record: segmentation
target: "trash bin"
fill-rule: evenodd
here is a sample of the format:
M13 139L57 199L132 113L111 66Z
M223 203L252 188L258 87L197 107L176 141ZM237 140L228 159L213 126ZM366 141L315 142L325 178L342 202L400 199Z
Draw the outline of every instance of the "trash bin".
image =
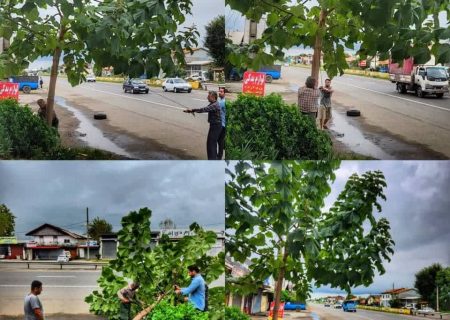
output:
M198 89L200 86L200 82L198 81L193 81L189 82L191 85L193 89Z

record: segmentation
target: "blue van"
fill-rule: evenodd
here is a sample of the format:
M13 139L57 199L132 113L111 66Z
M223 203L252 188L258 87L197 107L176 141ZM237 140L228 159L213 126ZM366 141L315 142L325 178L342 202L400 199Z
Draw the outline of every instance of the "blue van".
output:
M10 82L19 84L19 90L24 92L25 93L30 93L32 89L33 90L37 90L39 87L39 76L14 76L10 77Z
M356 312L356 308L357 304L356 301L351 300L347 300L343 302L342 307L343 311L346 312Z
M284 308L284 310L295 310L293 311L302 310L306 310L306 304L301 302L286 302Z

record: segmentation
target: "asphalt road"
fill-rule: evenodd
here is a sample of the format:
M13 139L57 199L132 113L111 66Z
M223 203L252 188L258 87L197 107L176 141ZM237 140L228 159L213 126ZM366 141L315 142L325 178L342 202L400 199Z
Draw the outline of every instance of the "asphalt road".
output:
M98 289L96 281L100 275L101 271L85 270L28 270L17 267L13 268L0 266L0 317L8 315L12 316L17 315L23 315L23 303L25 295L30 291L30 285L33 280L40 280L43 284L43 293L39 296L46 314L60 313L69 314L85 314L89 313L89 305L83 299L93 291Z
M332 86L336 89L332 99L336 109L346 110L356 108L362 112L362 117L356 120L355 125L359 127L365 136L370 133L377 135L377 143L388 155L382 158L417 159L423 159L450 158L450 97L447 93L442 100L434 97L419 98L412 94L400 94L396 92L394 84L387 80L348 75L333 78ZM282 79L274 82L268 89L270 91L291 93L296 92L299 86L303 86L306 78L310 73L309 69L294 67L282 67ZM323 72L319 83L324 82L327 75ZM389 139L382 139L383 134L388 135ZM433 152L441 155L431 154Z
M430 317L391 314L387 313L364 310L357 309L357 312L345 312L341 309L336 309L329 307L325 307L322 305L315 304L311 304L309 307L312 312L318 315L320 320L398 320L407 319L411 320L428 319L434 319ZM449 319L448 317L446 318L443 319Z
M194 90L190 93L183 93L163 92L161 88L150 87L150 94L137 94L123 93L122 84L114 83L86 83L72 88L66 78L60 78L57 83L56 94L58 107L64 107L74 112L80 123L78 130L87 144L91 146L123 154L131 158L140 159L206 159L206 139L209 126L206 114L198 114L194 116L181 112L187 108L199 108L208 105L206 91L198 91ZM101 111L107 114L108 119L100 121L93 119L93 113ZM46 85L49 79L44 78Z

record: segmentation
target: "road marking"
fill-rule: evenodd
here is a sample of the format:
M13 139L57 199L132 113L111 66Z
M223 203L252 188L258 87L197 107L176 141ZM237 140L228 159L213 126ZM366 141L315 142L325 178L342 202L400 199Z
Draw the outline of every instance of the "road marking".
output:
M72 286L62 285L45 285L44 283L44 289L47 288L99 288L99 286L77 285ZM25 285L0 285L0 287L30 287L29 283Z
M350 84L347 84L347 86L349 86L372 92L387 96L403 100L415 103L420 104L431 107L439 109L450 112L450 109L437 106L421 102L410 99L404 98L389 94L374 90Z
M147 100L137 98L126 96L122 94L111 93L111 92L95 89L89 88L89 90L95 91L112 95L115 95L124 98L140 101L152 104L160 105L166 107L175 109L180 110L185 110L188 108L183 108L170 105L166 104L158 103L159 102L154 102Z
M76 278L76 276L37 276L37 278Z

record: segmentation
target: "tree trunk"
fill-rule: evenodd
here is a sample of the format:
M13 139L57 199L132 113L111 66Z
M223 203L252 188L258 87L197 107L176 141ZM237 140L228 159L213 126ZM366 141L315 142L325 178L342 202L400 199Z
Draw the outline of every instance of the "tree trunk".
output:
M273 312L273 320L278 320L278 312L280 304L282 287L283 282L285 275L286 267L286 263L288 255L287 247L286 249L285 247L284 251L282 263L282 266L278 275L275 291L275 302Z
M55 50L53 56L51 71L47 101L47 109L46 107L47 112L46 117L48 125L50 126L52 125L54 110L54 100L56 88L56 83L58 75L58 68L60 59L62 52L62 48L58 45ZM63 24L59 32L58 41L60 44L64 40L64 36L66 32L65 26Z
M153 304L139 312L133 319L134 320L140 320L142 319L154 309L165 296L165 294L161 295L160 295L156 301Z
M314 49L312 65L311 74L312 77L318 81L319 81L319 76L321 64L322 49L323 37L323 30L326 22L327 14L328 14L326 10L322 8L320 13L318 26L318 30L316 34Z

